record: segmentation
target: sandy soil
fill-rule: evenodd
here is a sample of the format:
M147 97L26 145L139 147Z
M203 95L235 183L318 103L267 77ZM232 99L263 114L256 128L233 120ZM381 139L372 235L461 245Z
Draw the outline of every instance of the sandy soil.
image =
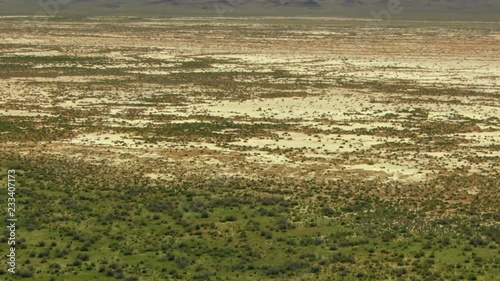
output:
M189 19L131 22L124 26L100 18L84 26L67 22L32 30L5 20L0 22L0 55L4 61L31 58L18 62L27 68L17 72L4 71L0 86L1 104L0 117L35 118L70 116L69 122L76 126L71 137L64 137L45 143L39 153L78 154L87 161L113 161L125 165L142 165L147 175L154 179L173 179L175 173L157 168L163 165L178 168L210 171L254 177L264 173L273 173L296 177L322 177L326 178L367 177L398 181L425 181L440 173L452 172L494 174L499 172L500 112L500 39L497 26L479 25L466 29L458 23L454 26L427 25L423 27L410 26L406 23L390 29L375 29L361 22L352 28L341 21L321 19L289 28L271 23L232 19L220 22ZM255 135L240 133L238 127L200 135L191 131L184 136L167 131L161 140L150 141L152 128L195 126L216 120L223 120L246 126L272 124L275 129L268 128ZM73 61L64 61L61 56L80 58ZM217 134L231 136L221 141Z

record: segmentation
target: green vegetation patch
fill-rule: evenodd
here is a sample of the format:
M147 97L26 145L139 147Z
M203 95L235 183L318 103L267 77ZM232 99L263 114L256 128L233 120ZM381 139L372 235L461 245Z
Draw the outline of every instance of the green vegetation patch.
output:
M498 211L486 197L477 198L469 205L458 204L454 198L421 194L418 186L398 186L370 181L302 181L273 178L248 179L236 177L186 176L176 181L152 183L137 170L58 159L52 156L30 157L2 153L1 169L14 168L18 171L18 249L19 273L13 276L0 272L6 280L29 278L63 280L216 280L220 279L257 280L325 280L329 278L349 280L384 280L388 277L413 280L493 280L498 274ZM436 184L469 186L479 184L493 190L494 179L463 177L440 178ZM375 189L386 190L387 194L374 196L362 191ZM452 215L442 214L443 209L458 210ZM405 199L397 194L409 194ZM0 252L6 254L4 246Z

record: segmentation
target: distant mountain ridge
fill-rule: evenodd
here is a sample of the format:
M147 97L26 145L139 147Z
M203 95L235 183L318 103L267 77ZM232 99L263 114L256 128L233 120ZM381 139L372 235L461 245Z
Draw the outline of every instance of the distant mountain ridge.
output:
M194 15L219 16L223 15L286 16L330 16L363 17L370 18L374 12L389 11L394 18L439 18L439 15L445 15L448 19L473 17L466 14L474 15L477 19L481 21L481 14L488 14L487 20L500 18L500 0L43 0L44 3L58 3L55 7L48 4L44 9L38 0L0 0L0 15L9 15L31 14L34 12L47 11L56 15L78 14L83 15L139 15L143 16L154 15L178 16L185 15Z

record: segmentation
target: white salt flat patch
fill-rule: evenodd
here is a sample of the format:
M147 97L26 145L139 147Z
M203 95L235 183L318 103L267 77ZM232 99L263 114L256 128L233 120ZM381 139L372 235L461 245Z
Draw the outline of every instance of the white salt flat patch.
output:
M433 157L440 158L447 157L451 155L453 153L447 152L423 152L422 154L428 155Z
M471 144L460 144L463 146L481 146L496 145L500 144L500 131L495 131L497 132L482 132L462 133L457 135L459 136L469 140L472 140L474 142Z
M211 64L212 68L212 70L217 69L217 72L242 72L249 73L253 72L258 73L269 73L273 72L273 69L263 66L259 65L249 66L243 66L240 64L232 64L228 63L224 64L213 63L215 64Z
M120 60L135 61L135 58L129 56L122 52L118 51L114 51L109 53L104 54L104 56L111 57L109 58Z
M400 130L404 129L401 125L392 123L390 122L372 122L368 123L349 123L346 125L340 125L336 124L331 126L333 128L339 128L348 131L352 131L358 129L364 129L369 130L381 128L392 128Z
M41 112L22 110L15 110L9 109L11 110L0 110L0 115L5 116L17 116L34 117L41 116L45 117L54 116L53 114L45 112Z
M109 104L116 103L116 101L114 100L102 97L87 97L83 98L76 98L62 101L56 104L58 106L66 108L83 107L87 107L92 105L103 104ZM120 111L125 109L124 107L120 107Z
M474 152L474 155L479 157L492 158L500 158L500 154L499 153L491 152L491 151L487 153L485 152L478 151Z
M282 165L286 164L288 166L296 166L290 159L283 155L276 155L261 151L254 151L244 158L250 163L259 163L271 165Z
M58 56L63 55L65 54L61 52L56 50L52 50L50 51L33 51L15 52L9 54L12 56L36 56L40 57L47 56Z
M297 149L313 149L322 151L319 154L327 152L352 152L358 150L362 150L369 149L372 145L382 144L386 142L405 142L409 140L403 140L403 139L356 135L319 135L312 136L302 133L290 132L282 139L258 138L252 138L245 140L235 142L231 142L232 145L247 146L261 149L265 148L270 149L286 149L290 148ZM274 132L281 136L282 136L284 132Z
M261 64L273 64L271 65L294 63L301 63L308 60L314 60L309 56L280 56L268 54L259 54L255 55L245 54L227 54L223 55L217 55L211 56L215 58L228 59L236 59L252 65ZM255 38L250 38L253 40Z
M342 165L346 168L350 170L360 170L376 172L382 172L392 176L389 177L395 180L404 179L410 179L417 180L425 178L425 173L420 169L416 168L411 164L404 165L400 165L388 163L376 163L372 165L366 164L346 165Z
M174 115L180 117L187 117L191 115L193 111L189 110L184 106L168 106L170 107L158 108L148 107L143 114L144 115L146 116L151 115Z
M260 99L254 99L240 102L238 101L217 101L195 106L190 106L195 113L199 113L204 112L214 116L229 117L244 116L254 118L295 119L302 119L306 121L310 121L319 118L324 118L336 121L351 120L351 119L362 120L370 120L377 116L383 115L388 112L393 112L401 108L399 104L372 103L370 99L376 98L378 94L367 94L344 89L335 89L334 92L326 93L321 96L284 98Z
M146 127L147 125L154 124L164 124L161 122L155 122L150 120L140 119L133 119L111 118L106 118L102 121L107 125L111 127L121 127L125 126L132 127Z
M208 122L196 119L184 119L182 120L174 120L168 121L168 123L172 124L176 124L193 123L206 123Z
M182 146L182 147L187 148L206 149L222 152L229 153L233 152L234 151L228 148L222 147L212 143L202 142L188 142L187 144L183 145Z
M30 82L61 82L82 83L90 83L105 80L113 80L117 78L114 76L58 76L60 77L50 78L39 77L23 78L18 78L19 81Z
M487 119L491 117L495 117L500 118L500 102L497 106L483 105L458 105L449 108L450 112L470 118L477 119Z
M83 134L79 135L74 138L67 141L72 144L81 145L115 146L128 147L132 147L143 146L144 142L143 140L137 139L127 134L117 134L105 133L101 134L97 133L91 133L87 134Z
M142 55L139 56L142 58L149 58L163 60L170 60L178 62L183 62L194 61L194 59L190 58L180 57L176 55L173 55L172 52L150 52L150 53Z

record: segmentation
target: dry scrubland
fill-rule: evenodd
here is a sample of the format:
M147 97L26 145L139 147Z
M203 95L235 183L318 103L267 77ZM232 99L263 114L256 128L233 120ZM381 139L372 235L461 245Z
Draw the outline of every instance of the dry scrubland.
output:
M1 18L0 23L0 129L2 169L15 168L19 171L20 258L18 276L4 275L7 280L19 278L38 280L307 280L493 280L499 276L499 236L500 64L500 24L462 23L389 22L380 29L374 22L324 19L189 19L91 18L83 20L59 19L39 28L24 25L21 18Z

